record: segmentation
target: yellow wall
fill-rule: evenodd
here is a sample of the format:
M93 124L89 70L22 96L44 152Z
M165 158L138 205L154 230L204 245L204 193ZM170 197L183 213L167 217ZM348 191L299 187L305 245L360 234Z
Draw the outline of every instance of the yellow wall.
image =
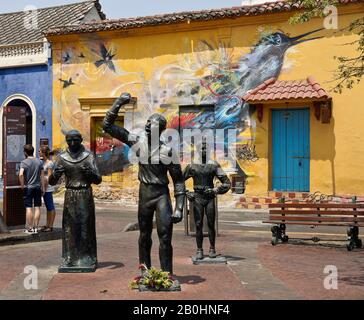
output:
M105 98L116 97L122 92L126 91L138 98L138 112L135 125L142 125L147 117L153 112L163 112L170 121L176 116L177 106L186 102L185 98L179 98L177 92L191 89L207 76L217 72L214 66L218 64L225 70L230 79L234 79L234 65L241 65L243 59L258 41L261 34L281 30L292 37L322 27L322 19L316 19L306 24L294 26L287 24L288 14L277 14L269 16L200 23L179 26L156 27L125 32L109 32L89 35L53 38L54 79L53 146L64 147L63 132L75 127L83 133L88 144L90 128L89 112L81 110L78 98ZM311 192L319 191L328 194L351 194L360 195L364 194L364 128L363 124L364 110L361 105L364 91L364 81L351 90L346 90L341 94L330 92L333 98L333 118L330 124L323 124L315 119L312 105L311 108ZM357 39L356 35L338 30L324 30L312 36L323 36L322 39L302 43L288 50L284 56L284 64L279 76L279 80L291 80L304 79L312 75L328 92L332 86L333 72L337 66L334 56L354 56L355 52L353 46L343 45ZM249 127L239 135L256 144L257 150L260 159L257 163L242 162L241 166L249 175L247 194L264 195L269 190L270 146L270 110L272 106L265 106L263 122L259 122L254 114ZM96 68L97 53L101 42L116 55L114 59L116 72L106 68ZM363 5L355 6L356 13L345 13L340 16L339 27L343 28L353 20L362 16L364 9ZM194 103L198 104L209 94L207 89L200 87L200 91L194 98ZM67 79L71 78L75 84L65 89L59 79ZM69 62L62 61L67 51L72 56ZM174 105L176 108L160 109L162 104ZM136 179L135 170L129 169L131 175ZM81 51L87 59L77 58ZM212 83L212 88L218 90L220 85ZM135 180L125 179L133 185ZM239 95L245 93L238 90Z

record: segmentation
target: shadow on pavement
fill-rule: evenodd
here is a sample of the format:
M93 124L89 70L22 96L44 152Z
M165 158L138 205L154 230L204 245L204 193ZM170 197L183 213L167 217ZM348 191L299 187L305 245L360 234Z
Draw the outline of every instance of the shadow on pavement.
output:
M188 284L193 285L201 283L206 281L206 279L199 276L191 275L189 276L177 276L177 278L181 285L182 284Z
M98 265L98 269L113 269L123 268L125 265L123 263L117 262L99 262Z
M350 285L357 286L364 286L364 275L360 275L362 276L354 276L340 277L340 279L338 280L345 282Z
M223 256L229 261L241 261L246 259L247 258L233 256L225 255Z

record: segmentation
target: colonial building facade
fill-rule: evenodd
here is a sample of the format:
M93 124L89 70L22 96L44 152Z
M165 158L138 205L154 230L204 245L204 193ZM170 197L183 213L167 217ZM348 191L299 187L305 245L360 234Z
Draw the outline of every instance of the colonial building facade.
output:
M338 65L333 56L354 56L355 46L344 45L357 39L358 35L345 31L350 22L362 16L364 11L364 1L343 1L339 8L339 30L324 29L322 19L316 18L305 24L290 25L288 19L300 9L283 1L226 9L179 13L54 28L46 32L47 38L53 45L53 145L57 148L64 148L64 132L72 128L80 130L89 146L97 155L99 167L110 186L129 192L137 189L136 166L130 165L127 158L128 148L102 133L101 123L106 111L121 92L130 92L135 100L120 113L119 124L134 130L140 129L148 116L155 112L163 113L168 119L169 127L179 130L189 128L237 129L236 167L224 165L234 183L233 194L244 192L248 195L265 198L276 197L283 192L292 197L317 191L328 195L351 196L364 194L364 174L363 165L364 135L362 123L364 112L360 106L363 96L363 82L340 94L332 92L334 72ZM231 196L228 200L241 198Z
M21 224L24 220L24 210L17 176L20 161L24 159L23 150L24 144L32 144L37 151L42 144L52 146L52 87L53 83L52 72L51 46L43 35L43 31L52 27L65 24L77 25L95 20L99 21L105 18L98 1L87 1L69 5L31 10L0 15L0 27L1 31L0 40L0 101L1 105L0 112L0 165L2 169L0 173L0 180L5 191L4 196L4 210L5 221L8 225Z

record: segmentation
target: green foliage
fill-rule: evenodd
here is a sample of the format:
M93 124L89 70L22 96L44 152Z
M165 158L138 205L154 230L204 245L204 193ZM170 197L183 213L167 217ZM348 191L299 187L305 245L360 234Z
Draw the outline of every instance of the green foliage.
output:
M335 86L331 89L335 92L342 93L343 89L351 89L356 84L360 82L364 74L364 17L353 20L349 25L339 30L343 32L353 33L358 35L358 39L352 42L343 45L355 46L356 54L349 57L341 56L333 58L338 61L338 66L334 73L334 78ZM300 7L304 10L297 13L288 21L292 24L304 23L315 17L325 17L324 8L329 5L338 5L339 1L337 0L323 0L319 1L315 0L286 0L290 3Z
M159 291L162 289L168 289L172 287L174 283L174 278L167 272L162 271L157 269L153 267L149 269L144 265L140 265L139 269L141 270L141 276L136 277L131 281L130 286L133 289L138 289L141 284L149 288Z
M319 1L315 0L288 0L286 1L301 8L305 9L305 10L296 14L288 20L292 24L303 23L307 22L312 18L317 17L321 17L321 18L325 17L324 8L330 5L337 5L339 1L337 0L323 0Z

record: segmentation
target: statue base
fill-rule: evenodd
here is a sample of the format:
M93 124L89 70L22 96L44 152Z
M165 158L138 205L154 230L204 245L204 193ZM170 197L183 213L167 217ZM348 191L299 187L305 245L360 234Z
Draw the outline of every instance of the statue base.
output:
M84 267L72 267L60 266L58 269L58 273L92 273L96 272L96 266Z
M222 256L218 256L215 258L211 258L207 256L202 259L196 259L196 258L194 255L192 258L191 256L192 263L195 265L210 264L208 265L215 264L227 264L227 260L226 258Z
M138 290L141 292L180 292L181 290L181 286L178 280L175 280L173 286L167 289L163 288L159 289L161 290L156 290L155 288L151 288L143 285L139 285L139 286Z

